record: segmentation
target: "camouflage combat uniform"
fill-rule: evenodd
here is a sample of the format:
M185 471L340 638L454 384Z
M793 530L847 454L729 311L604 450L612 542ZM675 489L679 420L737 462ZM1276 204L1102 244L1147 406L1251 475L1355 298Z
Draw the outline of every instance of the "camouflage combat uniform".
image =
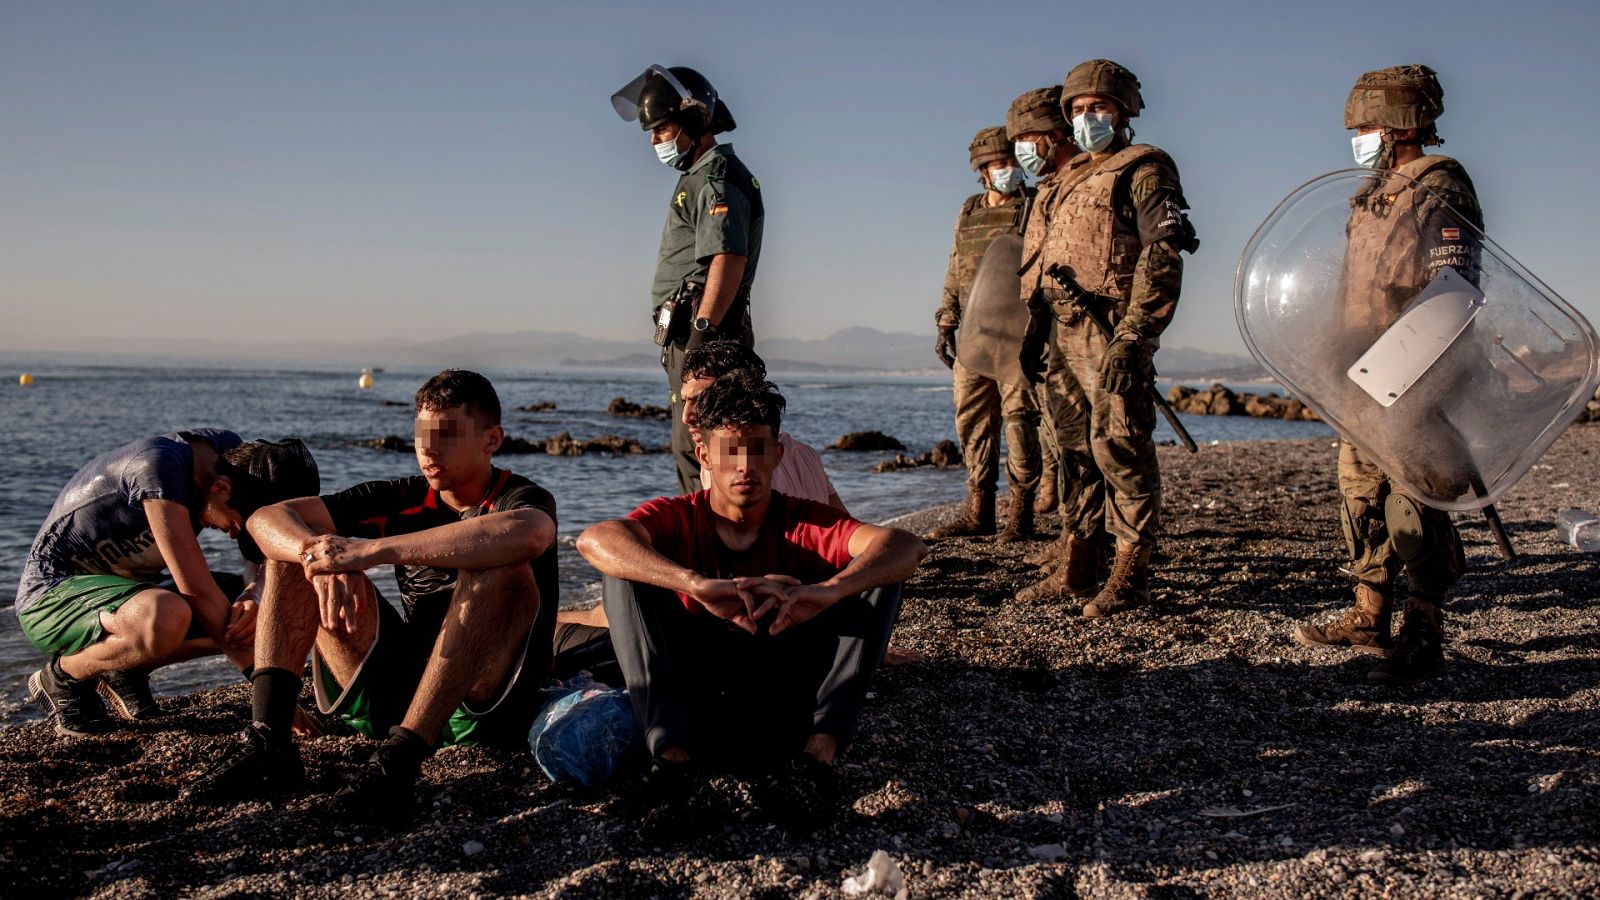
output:
M998 446L1003 421L1006 447L1006 474L1009 483L1031 500L1040 481L1039 412L1033 392L1026 387L1005 384L967 369L958 359L954 365L953 389L957 432L967 470L969 492L995 492L998 476ZM937 328L959 328L964 304L985 251L994 239L1017 229L1019 215L1031 189L1025 188L998 206L987 206L985 191L966 199L957 218L945 279L942 304L935 317Z

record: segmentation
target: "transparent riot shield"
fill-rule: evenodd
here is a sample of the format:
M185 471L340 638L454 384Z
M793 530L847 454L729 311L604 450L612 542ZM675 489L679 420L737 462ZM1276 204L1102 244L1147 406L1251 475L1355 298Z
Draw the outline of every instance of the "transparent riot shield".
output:
M1020 295L1021 236L1007 233L992 241L984 253L962 312L957 357L965 368L1008 385L1028 386L1020 365L1020 347L1029 319L1029 312Z
M1394 172L1362 170L1334 172L1304 185L1285 199L1252 236L1241 258L1234 287L1237 323L1252 354L1290 392L1317 412L1410 495L1438 509L1465 510L1487 507L1528 470L1593 396L1597 383L1597 335L1586 319L1436 194Z

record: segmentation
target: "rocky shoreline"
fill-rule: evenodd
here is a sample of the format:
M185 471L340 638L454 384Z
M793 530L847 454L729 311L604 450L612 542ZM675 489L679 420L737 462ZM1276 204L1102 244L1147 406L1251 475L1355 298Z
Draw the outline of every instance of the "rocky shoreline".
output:
M833 896L882 848L903 874L910 896L1593 896L1600 892L1600 559L1557 543L1550 522L1567 505L1600 511L1600 426L1575 426L1499 506L1523 557L1503 566L1480 519L1460 516L1471 569L1447 610L1448 675L1414 689L1374 689L1363 679L1373 658L1293 646L1287 632L1298 619L1337 612L1346 599L1329 440L1215 445L1196 455L1161 447L1168 531L1156 586L1159 607L1104 621L1085 621L1070 606L1017 604L1010 595L1033 577L1019 550L984 540L942 540L910 586L896 642L929 655L928 662L882 671L843 773L854 808L835 828L795 841L758 817L737 818L718 836L675 847L647 848L606 797L552 789L527 761L474 750L443 751L424 767L424 813L406 829L324 820L312 795L215 811L175 802L182 781L217 753L248 712L243 685L162 700L172 715L103 739L67 744L39 722L0 729L0 896L708 896ZM309 772L325 780L350 770L365 750L356 738L324 737L305 744ZM954 508L903 518L902 526L927 530Z

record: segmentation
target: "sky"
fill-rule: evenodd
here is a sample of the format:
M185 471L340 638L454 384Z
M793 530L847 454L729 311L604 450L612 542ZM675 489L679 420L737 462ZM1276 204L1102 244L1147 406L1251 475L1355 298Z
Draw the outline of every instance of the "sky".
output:
M1354 78L1367 69L1419 61L1438 70L1446 92L1440 133L1477 182L1490 236L1591 319L1599 320L1592 213L1600 206L1600 4L1527 2L1377 3L766 3L93 3L0 1L0 349L72 350L94 341L186 340L411 341L482 331L563 331L627 340L650 334L648 289L675 173L658 164L643 132L614 114L607 98L651 63L693 66L711 78L740 125L727 139L761 182L768 216L754 302L758 335L818 338L850 325L932 334L956 210L977 187L965 151L975 130L999 123L1015 95L1056 82L1084 58L1114 58L1139 76L1147 106L1135 130L1176 159L1202 245L1186 265L1183 298L1164 345L1243 353L1232 310L1233 270L1252 231L1296 185L1353 163L1341 109Z

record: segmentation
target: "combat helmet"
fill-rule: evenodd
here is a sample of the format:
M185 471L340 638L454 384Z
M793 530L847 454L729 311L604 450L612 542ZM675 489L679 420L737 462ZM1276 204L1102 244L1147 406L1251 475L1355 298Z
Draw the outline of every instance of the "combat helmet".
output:
M1344 128L1352 129L1370 125L1399 129L1418 129L1426 132L1444 111L1442 88L1434 70L1424 65L1402 65L1367 72L1359 77L1348 98L1344 115Z
M1005 130L1007 139L1014 141L1022 134L1036 132L1047 132L1055 130L1070 134L1070 126L1062 115L1061 106L1061 86L1052 86L1028 91L1015 99L1008 108Z
M969 146L969 156L972 169L979 170L993 162L1009 162L1012 157L1012 143L1007 139L1006 128L996 126L982 129L977 132Z
M695 69L679 66L667 67L652 65L642 74L612 96L613 108L623 120L638 120L642 130L648 131L668 121L675 121L693 137L708 134L717 134L734 130L737 123L709 80Z
M1069 118L1072 101L1075 97L1086 94L1095 94L1110 97L1121 107L1127 118L1136 118L1144 107L1139 81L1129 69L1113 61L1104 59L1092 59L1079 64L1070 70L1065 77L1060 102L1063 114Z

